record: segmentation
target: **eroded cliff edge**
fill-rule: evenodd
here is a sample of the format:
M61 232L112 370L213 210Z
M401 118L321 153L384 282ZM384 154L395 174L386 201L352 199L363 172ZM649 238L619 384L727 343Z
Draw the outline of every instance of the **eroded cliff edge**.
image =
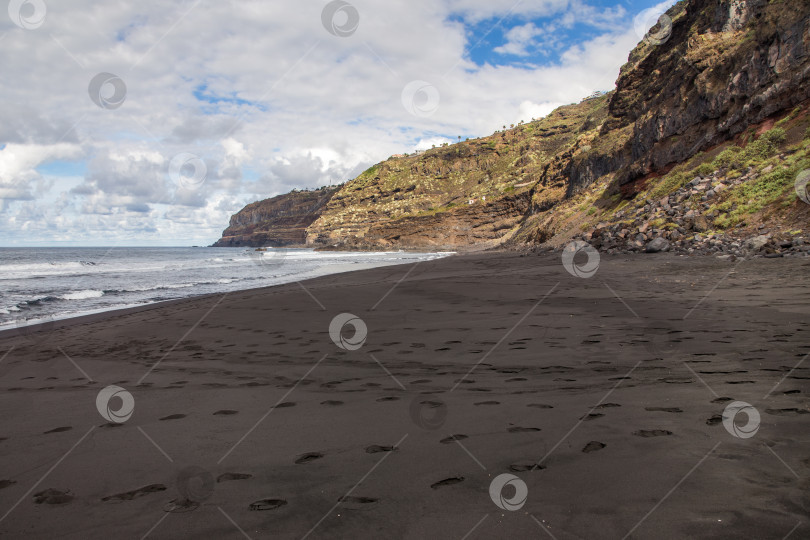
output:
M250 204L231 217L229 226L213 247L270 247L301 246L305 244L307 228L316 220L329 200L337 191L337 187L327 187L318 190L310 191L296 191Z

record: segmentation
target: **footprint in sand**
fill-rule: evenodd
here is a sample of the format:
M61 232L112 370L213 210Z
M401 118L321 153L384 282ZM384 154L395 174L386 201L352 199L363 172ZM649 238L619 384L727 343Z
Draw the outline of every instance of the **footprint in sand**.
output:
M606 444L601 442L595 441L591 441L585 445L585 446L582 450L583 453L589 453L600 450L606 447Z
M287 501L283 499L262 499L249 504L249 510L254 511L263 511L274 510L279 508L287 504Z
M478 402L474 403L475 406L486 405L498 405L501 403L497 401L484 401L482 402Z
M726 402L733 401L733 398L727 397L720 397L711 401L711 403L724 403Z
M683 412L682 408L674 407L645 407L645 411L656 412L679 413Z
M186 415L184 414L173 414L159 419L159 421L163 421L181 419L186 417Z
M672 435L672 432L667 430L653 429L655 430L642 430L634 431L633 434L634 435L647 438L652 437L663 436L667 436Z
M379 501L379 499L370 497L344 495L338 498L338 502L342 508L351 509L363 509L367 508L371 505L373 505Z
M44 434L57 433L69 431L73 429L71 426L65 426L61 427L58 427L44 432Z
M252 478L252 474L242 473L223 473L217 477L216 482L219 483L223 482L230 481L246 480Z
M723 420L722 415L713 415L713 416L706 420L706 424L711 426L712 425L716 425L722 423Z
M0 480L0 489L3 489L17 483L16 481L3 479L4 480Z
M507 429L508 432L513 433L537 432L541 431L541 429L540 428L530 427L526 427L514 426Z
M611 408L620 407L621 405L620 404L612 403L604 403L606 404L601 404L594 407L594 409L598 409Z
M286 408L293 407L297 404L294 402L283 402L274 406L273 408Z
M801 390L795 389L791 390L789 390L782 392L785 395L789 395L794 394L801 393Z
M604 416L604 414L598 413L589 413L580 418L580 420L585 421L591 421L599 418Z
M437 489L446 486L454 485L460 483L464 481L464 477L460 476L456 476L458 477L453 477L447 478L432 484L429 486L433 489Z
M794 408L783 408L781 409L766 409L765 411L767 414L783 416L794 415L806 414L810 414L810 411L802 409Z
M447 444L457 441L463 440L468 438L468 436L463 434L454 434L450 436L440 440L440 443Z
M165 485L161 484L151 484L132 491L126 492L104 497L101 500L105 502L119 502L132 500L151 493L161 492L167 489Z
M538 462L529 460L525 460L514 463L509 466L509 469L514 472L529 472L537 470L542 470L546 468L546 467Z
M527 404L527 408L528 407L544 409L550 409L554 408L553 406L545 404L535 403L534 403Z
M226 409L222 409L224 410L219 410L213 413L213 415L217 415L226 416L238 414L238 411L234 410Z
M396 401L400 399L399 397L393 396L387 396L379 398L375 401L379 402Z
M297 464L304 464L323 458L324 454L320 452L309 452L301 455L296 458L294 462Z
M34 500L35 504L39 504L60 505L69 503L74 499L74 495L69 490L63 491L50 488L34 494Z
M365 451L370 454L376 453L396 451L399 449L394 446L371 445L366 448Z
M343 401L335 400L327 400L320 403L322 404L320 405L335 406L343 405L344 403Z

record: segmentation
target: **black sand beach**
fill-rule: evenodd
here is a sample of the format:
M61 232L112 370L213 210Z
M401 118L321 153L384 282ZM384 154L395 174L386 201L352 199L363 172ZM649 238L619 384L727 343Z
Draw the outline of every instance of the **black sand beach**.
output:
M758 259L735 262L672 255L602 256L598 272L586 280L564 270L559 254L525 255L500 253L457 256L437 261L342 274L277 287L197 298L62 322L36 332L0 334L0 457L0 534L4 537L121 538L687 538L798 538L808 536L810 449L810 294L807 259ZM329 335L330 322L341 313L355 314L368 328L364 343L347 328L341 348ZM133 397L131 417L104 419L128 404L118 396L97 408L98 393L112 384ZM751 404L760 422L741 414L723 424L734 401Z

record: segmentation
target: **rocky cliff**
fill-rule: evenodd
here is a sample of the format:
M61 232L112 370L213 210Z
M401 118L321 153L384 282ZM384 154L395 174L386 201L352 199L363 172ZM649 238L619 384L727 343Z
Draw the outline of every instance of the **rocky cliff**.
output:
M366 248L371 247L442 248L463 249L478 245L489 245L502 239L519 224L530 207L533 189L553 157L576 142L580 133L601 123L607 112L608 96L599 96L576 105L561 107L542 120L504 130L491 136L430 150L418 155L393 158L374 166L346 185L328 202L321 215L307 230L308 244ZM563 197L565 186L548 186L546 191Z
M744 234L765 219L764 210L775 227L788 230L802 224L808 208L793 194L795 176L810 165L806 160L810 63L810 3L774 0L694 0L677 4L630 54L629 61L621 70L603 125L585 136L592 140L587 151L571 150L555 157L547 179L542 179L533 195L533 206L514 238L529 242L566 241L583 230L590 231L602 222L619 222L638 209L640 225L661 218L654 215L656 199L674 194L692 180L725 179L732 188L708 205L706 199L692 201L693 210L706 224L703 231L681 227L680 236L692 237L692 233ZM544 212L548 205L542 186L547 183L565 184L569 190L553 212ZM641 232L643 242L667 232L651 227ZM761 195L766 205L741 203L742 198ZM758 142L760 136L775 126L779 131L765 141ZM726 151L738 157L732 160L717 157ZM635 236L640 230L629 227L628 234Z
M313 191L296 191L250 204L231 217L229 226L223 233L222 237L212 247L236 247L240 246L259 247L275 247L304 245L306 237L306 230L317 218L329 200L337 191L337 186Z
M809 166L807 155L808 102L810 94L810 3L790 0L688 0L674 6L631 53L617 80L615 91L555 110L545 118L499 131L493 135L379 163L348 183L313 212L304 237L308 245L359 248L399 247L427 249L465 249L492 245L559 244L573 238L626 230L631 242L601 242L605 249L634 248L659 236L668 242L691 242L696 234L752 234L766 217L779 230L795 230L807 218L807 206L793 194L795 176ZM710 199L680 199L693 179L713 192ZM666 220L685 215L691 210L689 223ZM695 214L703 231L689 228ZM265 232L279 227L261 224ZM750 204L751 196L766 202Z

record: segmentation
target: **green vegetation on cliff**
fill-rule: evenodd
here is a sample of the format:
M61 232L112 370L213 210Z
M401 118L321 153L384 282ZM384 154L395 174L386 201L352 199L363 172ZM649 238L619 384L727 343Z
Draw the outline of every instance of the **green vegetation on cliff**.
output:
M731 229L751 225L767 216L792 227L805 216L791 189L796 173L809 167L807 152L810 52L810 4L785 0L732 2L721 0L682 0L667 12L672 25L663 22L651 30L666 39L641 41L622 68L614 91L556 109L547 117L475 139L381 162L349 181L313 212L304 236L308 245L336 245L349 248L464 248L545 243L557 245L603 222L630 225L646 220L653 229L673 233L685 228L650 203L667 197L684 198L695 178L706 179L701 189L721 183L706 201L689 195L679 206L700 213L697 228Z

